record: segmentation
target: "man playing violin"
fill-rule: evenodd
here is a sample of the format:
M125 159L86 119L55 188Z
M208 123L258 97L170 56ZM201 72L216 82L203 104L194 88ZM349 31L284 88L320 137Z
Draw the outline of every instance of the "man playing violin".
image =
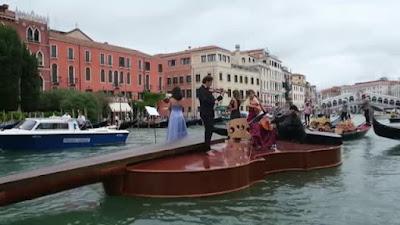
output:
M205 130L205 137L206 151L210 150L210 147L212 135L213 132L217 133L217 134L226 136L227 134L226 129L218 128L214 128L214 106L216 101L220 101L224 98L220 95L215 99L212 92L210 88L212 84L213 78L212 76L207 76L203 78L201 87L198 90L197 96L200 102L200 116L203 122ZM222 93L223 95L223 90Z

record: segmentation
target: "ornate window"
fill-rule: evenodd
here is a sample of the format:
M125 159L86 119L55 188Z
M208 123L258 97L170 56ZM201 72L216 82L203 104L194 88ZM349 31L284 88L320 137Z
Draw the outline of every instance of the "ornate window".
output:
M40 42L40 32L37 28L36 30L35 28L33 36L33 40L36 42Z
M52 64L51 69L52 84L53 83L58 83L58 68L57 64Z
M39 67L40 66L44 66L43 61L43 55L41 51L38 51L36 54L37 59Z
M91 79L91 73L90 68L86 68L85 75L86 81L90 81Z
M27 40L29 41L33 41L33 31L31 27L28 27L27 32Z

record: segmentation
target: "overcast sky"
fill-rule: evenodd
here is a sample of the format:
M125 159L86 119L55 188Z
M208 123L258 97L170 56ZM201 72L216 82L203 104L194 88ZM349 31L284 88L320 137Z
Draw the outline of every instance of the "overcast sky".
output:
M94 40L102 42L106 41L110 43L139 50L151 54L170 52L184 50L189 46L196 47L208 45L216 45L233 51L235 44L240 44L242 50L258 48L268 48L272 54L277 55L293 72L305 74L310 82L317 85L318 89L329 87L335 85L348 84L375 79L384 76L394 79L400 78L400 30L398 26L400 21L400 1L354 0L326 0L322 1L310 0L285 0L279 1L257 0L148 0L144 1L128 0L87 0L83 1L75 0L62 1L46 0L5 0L12 10L16 8L26 11L32 11L50 18L50 28L65 31L69 31L77 26Z

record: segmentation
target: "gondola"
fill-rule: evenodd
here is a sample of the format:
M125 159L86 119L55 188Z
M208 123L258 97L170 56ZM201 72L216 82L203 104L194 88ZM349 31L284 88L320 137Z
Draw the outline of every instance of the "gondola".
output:
M7 122L0 124L0 130L12 129L13 128L21 122L22 121L11 121Z
M136 119L131 121L130 120L126 121L124 121L119 125L118 130L123 130L134 127L137 121Z
M371 127L372 126L369 126L364 123L360 125L353 131L347 132L341 134L343 140L351 140L358 139L364 137Z
M380 123L373 117L373 128L376 135L387 138L400 140L400 128L393 127L385 125Z
M389 118L389 122L392 123L400 123L400 117L396 117L392 118Z

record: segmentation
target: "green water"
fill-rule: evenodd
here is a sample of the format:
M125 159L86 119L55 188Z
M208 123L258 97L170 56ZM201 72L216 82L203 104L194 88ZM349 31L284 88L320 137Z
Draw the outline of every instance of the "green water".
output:
M344 143L342 150L343 163L340 167L304 172L289 172L270 175L262 182L242 191L215 197L184 199L160 199L117 197L106 196L101 185L96 184L9 206L0 208L0 224L52 225L99 224L109 225L120 224L258 224L298 224L302 225L337 224L400 224L400 193L400 142L379 137L371 131L363 139ZM11 174L18 170L24 170L94 155L107 153L153 142L153 130L133 130L126 146L37 153L0 151L0 175ZM190 128L190 135L202 135L202 128ZM159 141L165 139L165 131L158 130Z

